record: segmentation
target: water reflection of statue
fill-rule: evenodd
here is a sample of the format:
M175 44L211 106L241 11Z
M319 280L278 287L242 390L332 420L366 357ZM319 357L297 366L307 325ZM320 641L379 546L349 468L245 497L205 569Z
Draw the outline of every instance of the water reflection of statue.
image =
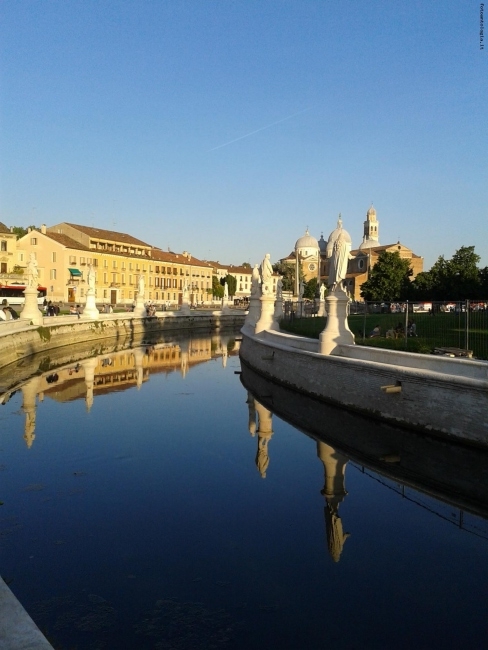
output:
M258 297L260 293L260 278L259 265L255 264L252 272L251 283L251 297Z
M320 493L326 498L326 503L324 509L324 514L326 526L326 534L328 551L334 562L338 562L342 553L345 541L349 537L349 533L344 533L341 519L338 512L339 507L347 493L345 487L345 470L349 459L331 446L323 442L317 442L317 454L324 466L324 486Z
M145 294L145 282L144 277L141 273L138 278L138 297L139 299L143 299Z
M257 451L255 459L255 463L257 468L260 473L262 478L266 478L266 472L270 462L268 450L268 444L273 434L272 425L272 412L255 399L254 404L258 417L258 442Z
M270 260L270 255L271 254L267 253L264 258L261 265L261 272L262 290L263 294L272 292L269 286L272 278L273 272L272 266Z
M27 285L30 287L38 287L39 274L37 261L34 253L30 253L29 260L27 264Z
M329 264L328 285L332 292L342 288L342 283L347 274L348 261L354 257L350 255L352 245L350 235L342 227L342 222L340 214L337 227L331 234L329 238L326 251L326 255L330 260Z
M89 264L87 276L88 290L92 292L96 291L95 290L95 285L96 277L94 269L92 264Z

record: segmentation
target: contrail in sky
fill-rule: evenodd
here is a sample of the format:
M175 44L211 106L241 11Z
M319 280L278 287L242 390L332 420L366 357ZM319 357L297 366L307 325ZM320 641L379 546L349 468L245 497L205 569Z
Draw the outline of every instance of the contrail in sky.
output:
M277 121L244 135L237 138L228 142L213 148L209 150L209 152L214 151L227 146L233 143L253 135L259 132L281 123L290 119L311 109L310 107L283 118Z

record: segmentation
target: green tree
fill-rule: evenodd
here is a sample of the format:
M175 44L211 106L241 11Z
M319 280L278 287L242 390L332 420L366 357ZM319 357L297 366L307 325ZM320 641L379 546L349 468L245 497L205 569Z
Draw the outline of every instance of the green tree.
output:
M224 289L223 285L219 282L219 280L216 275L212 275L212 293L213 297L218 299L222 299L224 295Z
M282 287L283 291L290 291L293 293L295 289L295 264L292 264L284 262L280 262L273 265L273 271L278 274L282 276ZM303 272L300 265L299 268L299 281L304 278Z
M227 274L221 281L222 287L226 282L228 286L228 293L231 298L235 295L237 287L237 281L236 277L229 274Z
M28 228L35 229L35 226L30 226L26 228L19 226L13 226L12 228L12 232L17 235L16 236L17 240L19 239L28 233Z
M384 301L391 301L404 300L410 297L410 277L412 273L410 266L409 260L401 258L399 252L391 253L383 250L379 255L376 263L370 272L368 281L364 283L361 288L361 295L365 300Z
M244 268L249 268L250 270L251 266L249 262L245 262L240 265Z
M418 274L413 283L414 297L418 299L445 300L463 300L481 297L482 289L482 275L477 267L480 257L474 252L475 246L463 247L455 252L452 258L448 260L442 255L437 260L429 271Z
M306 298L312 300L316 297L317 287L318 283L317 278L312 278L307 282L305 283L304 292L304 298Z

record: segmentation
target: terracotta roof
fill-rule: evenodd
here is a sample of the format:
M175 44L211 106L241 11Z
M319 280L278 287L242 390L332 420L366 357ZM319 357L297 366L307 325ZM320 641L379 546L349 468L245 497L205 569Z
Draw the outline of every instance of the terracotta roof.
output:
M51 239L68 248L72 249L76 249L86 251L90 251L90 249L82 244L74 240L68 236L63 234L48 231L45 236Z
M158 248L151 248L151 260L164 262L206 267L211 268L211 264L192 256L189 257L185 255L176 253L169 251L164 251Z
M11 234L12 234L10 230L6 225L1 222L0 223L0 233Z
M140 246L151 247L150 245L127 234L101 229L65 222L68 225L91 237L104 240L121 242L122 243Z
M253 270L251 267L240 266L233 266L231 265L227 267L229 274L235 274L233 273L243 274L247 274L251 275Z

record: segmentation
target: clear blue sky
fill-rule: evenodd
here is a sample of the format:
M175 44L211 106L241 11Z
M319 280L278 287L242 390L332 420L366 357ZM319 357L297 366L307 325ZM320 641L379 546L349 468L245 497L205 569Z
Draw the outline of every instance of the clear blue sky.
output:
M288 254L307 225L315 238L333 231L339 211L356 247L361 241L363 219L372 200L377 211L382 245L400 240L424 257L427 270L441 253L449 258L460 245L475 245L483 266L488 265L487 154L487 49L480 50L480 3L476 1L272 0L70 0L50 1L6 0L0 4L0 150L0 220L7 225L54 224L65 220L129 233L151 244L227 263L258 262L269 251L274 261Z

